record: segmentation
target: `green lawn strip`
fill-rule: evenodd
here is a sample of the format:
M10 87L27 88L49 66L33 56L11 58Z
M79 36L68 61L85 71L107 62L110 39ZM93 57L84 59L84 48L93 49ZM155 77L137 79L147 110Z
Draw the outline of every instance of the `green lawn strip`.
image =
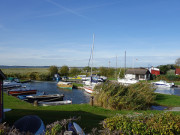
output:
M58 120L68 119L69 118L76 117L76 118L80 116L82 118L76 122L84 129L86 133L90 132L94 128L99 128L100 124L99 123L108 117L111 117L117 114L122 114L151 113L155 113L164 112L162 111L151 110L143 111L131 111L121 110L123 111L117 110L113 110L105 109L101 107L93 106L88 105L90 104L75 104L69 105L53 106L49 106L45 107L41 106L36 107L31 104L24 101L22 101L14 97L8 95L4 93L4 108L11 108L12 110L13 111L6 112L5 115L5 120L8 124L12 125L16 120L26 115L37 115L42 119L45 124L45 125L49 124ZM180 115L180 112L174 112L178 115ZM173 98L169 98L169 100L173 100L174 102ZM160 101L160 99L157 100ZM167 99L166 95L165 96ZM161 99L162 101L162 96Z
M173 83L176 85L180 85L180 81L177 81Z
M161 94L157 93L156 95L157 95L155 102L156 104L164 106L173 107L180 107L180 96L173 95Z

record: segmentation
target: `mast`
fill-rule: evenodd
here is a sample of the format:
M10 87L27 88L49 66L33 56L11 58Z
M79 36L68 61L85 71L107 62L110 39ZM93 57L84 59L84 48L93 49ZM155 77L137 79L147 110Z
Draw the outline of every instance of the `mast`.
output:
M93 33L93 41L92 48L92 52L91 61L92 59L91 64L91 75L92 77L92 73L93 63L93 56L94 44L94 39L95 37Z
M126 50L125 52L125 64L124 75L125 77L126 71Z
M115 77L117 81L117 54L116 56L116 70Z

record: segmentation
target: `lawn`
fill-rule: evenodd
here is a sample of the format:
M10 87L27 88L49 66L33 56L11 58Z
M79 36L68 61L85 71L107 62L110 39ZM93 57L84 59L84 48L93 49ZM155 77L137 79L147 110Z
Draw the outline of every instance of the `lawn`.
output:
M20 100L14 97L8 95L4 93L4 108L10 108L13 110L5 113L5 121L11 125L18 119L26 115L37 115L43 120L45 124L49 124L58 120L60 120L72 117L80 117L82 118L76 122L84 129L86 133L90 132L93 128L97 127L101 127L99 123L105 119L105 118L113 116L117 114L123 114L144 113L158 113L163 111L148 110L146 111L137 111L117 110L110 110L99 107L93 106L88 105L90 104L74 104L70 105L52 106L42 107L44 106L34 106L31 104ZM156 104L168 106L180 106L180 100L179 96L165 95L161 94L157 94L157 97ZM180 115L180 112L174 112L179 115Z

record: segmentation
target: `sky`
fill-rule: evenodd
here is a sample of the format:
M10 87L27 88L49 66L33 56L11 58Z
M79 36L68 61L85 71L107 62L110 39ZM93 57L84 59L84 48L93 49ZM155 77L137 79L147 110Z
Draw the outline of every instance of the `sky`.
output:
M72 67L79 67L88 66L88 62L90 57L94 33L94 43L93 60L90 65L94 67L123 67L125 62L125 50L127 67L147 67L168 64L174 64L176 59L180 57L180 0L0 0L0 65L17 66L49 66L53 65L60 66L66 65Z

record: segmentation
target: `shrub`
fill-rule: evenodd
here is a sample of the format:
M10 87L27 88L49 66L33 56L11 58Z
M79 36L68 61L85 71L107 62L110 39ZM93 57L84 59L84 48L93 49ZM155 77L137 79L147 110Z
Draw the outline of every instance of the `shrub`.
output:
M28 78L32 80L36 80L36 75L39 73L35 72L32 72L28 74Z
M93 93L94 99L94 103L99 106L106 108L113 109L122 110L120 109L134 110L138 110L147 109L154 101L155 97L154 90L152 86L146 82L139 82L139 83L128 86L125 86L118 83L108 81L104 83L96 86L95 88L95 92Z
M176 75L166 75L166 78L170 81L180 81L180 76Z
M108 118L103 121L103 125L104 129L103 130L110 133L111 134L116 133L114 132L121 134L143 134L141 135L148 134L172 134L176 135L180 134L180 116L176 115L171 114L173 113L168 112L167 113L151 114L144 114L126 115L118 115L111 118Z
M37 73L39 74L36 74L36 80L43 81L47 81L52 80L50 74L41 73Z

